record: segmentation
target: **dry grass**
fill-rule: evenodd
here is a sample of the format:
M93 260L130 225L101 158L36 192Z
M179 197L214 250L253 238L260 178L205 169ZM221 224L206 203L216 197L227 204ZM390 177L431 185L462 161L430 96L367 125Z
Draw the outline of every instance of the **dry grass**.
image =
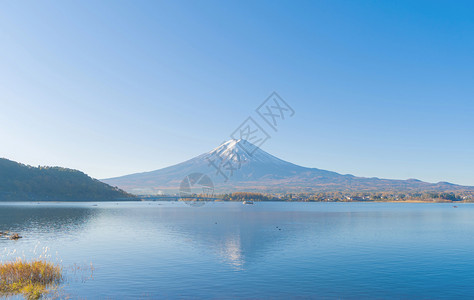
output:
M44 260L36 259L28 261L19 258L13 261L0 263L0 296L17 295L21 294L28 299L38 299L42 296L50 292L50 290L55 289L63 281L62 268L58 265Z

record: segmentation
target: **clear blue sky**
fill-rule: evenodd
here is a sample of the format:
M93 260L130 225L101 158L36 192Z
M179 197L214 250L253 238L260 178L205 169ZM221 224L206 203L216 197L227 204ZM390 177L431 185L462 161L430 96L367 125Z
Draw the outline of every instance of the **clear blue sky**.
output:
M294 117L285 121L262 148L283 159L302 165L362 176L408 179L416 178L431 182L444 181L474 185L474 1L120 1L0 1L0 156L33 165L58 165L82 170L94 177L103 178L162 168L193 157L214 148L230 134L272 91L276 91L296 110Z

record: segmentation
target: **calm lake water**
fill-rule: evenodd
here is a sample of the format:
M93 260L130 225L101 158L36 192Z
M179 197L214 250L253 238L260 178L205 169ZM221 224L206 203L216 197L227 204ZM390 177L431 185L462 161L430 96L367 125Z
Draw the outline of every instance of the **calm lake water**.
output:
M84 268L75 274L70 271L62 292L74 298L86 299L225 298L340 298L349 299L372 298L426 298L474 298L474 205L460 204L455 208L449 204L345 203L257 203L252 206L239 203L209 203L202 207L193 207L177 202L134 203L0 203L0 229L18 232L25 237L17 241L0 239L0 255L3 260L18 256L35 257L46 246L52 261L61 260L66 270L76 264Z

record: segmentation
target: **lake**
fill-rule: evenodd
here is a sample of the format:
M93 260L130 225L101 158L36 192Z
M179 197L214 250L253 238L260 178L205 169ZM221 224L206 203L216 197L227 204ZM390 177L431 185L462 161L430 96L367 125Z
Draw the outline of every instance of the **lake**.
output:
M61 262L68 274L61 293L75 299L86 299L224 298L256 299L261 298L340 298L349 299L372 298L396 299L445 298L474 298L474 204L459 204L457 209L451 204L402 203L286 203L272 202L249 205L233 202L213 202L201 207L193 207L180 202L151 202L89 203L0 203L0 230L19 232L24 238L17 241L0 239L0 256L4 261L18 256L33 257L46 250L50 260ZM74 265L82 267L79 271L71 272Z

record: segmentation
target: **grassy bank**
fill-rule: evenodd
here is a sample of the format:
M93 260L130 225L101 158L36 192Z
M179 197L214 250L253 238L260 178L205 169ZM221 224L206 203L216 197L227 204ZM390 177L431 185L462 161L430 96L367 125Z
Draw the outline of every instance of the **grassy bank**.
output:
M29 261L17 259L14 261L0 263L0 296L21 295L28 299L37 299L55 289L63 281L62 271L62 267L53 263L37 259Z

